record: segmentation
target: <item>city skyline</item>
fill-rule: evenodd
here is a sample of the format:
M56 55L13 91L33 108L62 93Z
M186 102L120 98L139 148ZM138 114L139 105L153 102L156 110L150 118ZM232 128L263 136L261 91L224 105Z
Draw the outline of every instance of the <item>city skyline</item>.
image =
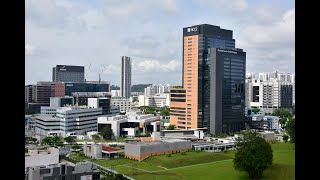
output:
M236 46L244 49L247 53L247 72L270 72L275 66L278 71L294 73L294 26L295 10L294 1L248 1L244 0L233 2L215 0L185 1L112 1L103 2L99 1L31 1L26 1L26 50L25 61L26 69L25 84L34 84L38 81L51 81L51 68L58 64L64 64L88 67L91 62L93 67L89 70L87 81L98 80L98 70L102 65L107 67L101 77L103 81L111 81L111 84L120 85L119 79L121 66L119 60L124 55L132 57L132 84L139 84L144 83L181 85L182 64L182 28L198 24L213 24L225 29L232 29L234 33L234 38L237 39ZM149 9L143 9L146 5Z

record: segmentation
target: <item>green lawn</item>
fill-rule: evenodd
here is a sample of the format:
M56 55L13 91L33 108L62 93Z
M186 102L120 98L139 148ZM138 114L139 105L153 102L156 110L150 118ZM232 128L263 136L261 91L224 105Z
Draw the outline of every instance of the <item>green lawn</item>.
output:
M121 173L132 177L138 180L150 179L159 180L168 180L175 179L179 180L188 179L209 179L244 180L249 179L247 173L245 172L236 171L233 167L232 157L233 158L236 151L230 151L226 153L221 152L217 153L199 152L191 151L193 152L186 152L186 155L181 155L181 153L173 154L169 158L165 155L150 157L141 162L127 159L103 160L92 160L99 164L113 169ZM294 144L286 143L278 143L272 144L273 154L273 165L263 172L262 180L276 179L287 180L295 179L295 155Z
M206 163L215 161L219 161L229 159L232 157L225 155L229 153L217 153L203 152L189 151L191 152L186 152L184 156L180 153L175 154L171 154L171 157L167 157L167 155L153 156L146 159L143 162L150 164L151 164L164 167L169 169L179 167L192 165L202 163Z

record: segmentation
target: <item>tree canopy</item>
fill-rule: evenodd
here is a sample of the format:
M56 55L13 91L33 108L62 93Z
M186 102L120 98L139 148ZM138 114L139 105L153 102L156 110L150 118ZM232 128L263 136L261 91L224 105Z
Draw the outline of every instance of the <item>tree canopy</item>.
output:
M258 133L251 131L243 131L240 136L237 140L236 145L238 149L235 155L235 157L233 161L234 165L235 170L245 171L249 173L248 174L250 178L255 180L260 179L264 170L272 164L273 155L271 147L271 145L258 135Z
M100 133L104 139L108 140L112 139L112 137L114 134L111 128L107 127L106 127L102 129Z
M259 108L252 108L252 112L254 112L256 114L261 111L260 110Z
M174 130L175 129L175 125L171 124L167 127L167 130Z
M289 109L282 108L278 108L280 109L276 109L273 113L272 115L277 116L279 116L283 118L286 117L292 117L292 114L287 110Z
M67 136L69 137L65 137L64 139L68 144L72 144L76 142L76 137L72 136Z
M289 119L288 117L288 122L286 123L285 130L289 136L290 137L290 141L291 143L295 143L295 118L291 117Z

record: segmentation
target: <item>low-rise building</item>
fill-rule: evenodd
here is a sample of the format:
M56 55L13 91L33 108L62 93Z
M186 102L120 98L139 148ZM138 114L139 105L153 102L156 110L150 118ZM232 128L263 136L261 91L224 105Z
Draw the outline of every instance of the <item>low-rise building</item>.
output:
M262 132L258 132L262 138L264 138L266 140L275 140L276 138L275 137L275 133L270 131L266 131Z
M207 128L197 128L193 129L189 129L173 130L161 130L160 134L161 134L162 137L168 138L183 139L190 140L203 139L206 132L207 132Z
M55 148L47 148L49 149L43 148L45 149L29 149L28 152L25 157L25 168L35 166L45 166L47 165L59 163L59 149Z
M93 163L89 162L83 162L72 165L68 163L62 162L64 163L59 163L48 165L42 166L38 166L30 167L26 169L26 179L29 180L47 180L51 179L80 180L99 180L100 178L100 172L96 166Z
M163 140L155 141L140 142L126 143L125 146L125 158L141 161L150 156L165 154L169 154L179 152L183 152L192 150L191 143L191 141L178 139L161 139Z
M118 138L122 136L130 137L134 137L135 136L137 131L139 131L139 133L156 132L160 130L160 118L159 116L155 116L152 114L143 114L142 112L136 111L131 111L126 114L127 115L104 116L98 117L98 131L101 132L101 130L105 127L110 127L113 131L115 139L116 138Z
M95 159L111 158L117 156L118 153L123 152L123 150L119 148L111 147L107 145L101 144L96 144L94 143L88 144L87 143L83 145L83 151L85 155L86 156Z

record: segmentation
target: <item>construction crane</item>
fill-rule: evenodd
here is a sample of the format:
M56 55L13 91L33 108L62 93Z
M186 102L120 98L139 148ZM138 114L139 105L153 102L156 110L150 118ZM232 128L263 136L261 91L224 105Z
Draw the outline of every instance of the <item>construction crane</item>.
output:
M89 71L91 67L91 63L90 63L86 70L85 78L85 82L86 81Z
M99 85L101 82L101 76L105 70L107 66L105 65L101 67L100 66L100 71L98 72L99 78Z

